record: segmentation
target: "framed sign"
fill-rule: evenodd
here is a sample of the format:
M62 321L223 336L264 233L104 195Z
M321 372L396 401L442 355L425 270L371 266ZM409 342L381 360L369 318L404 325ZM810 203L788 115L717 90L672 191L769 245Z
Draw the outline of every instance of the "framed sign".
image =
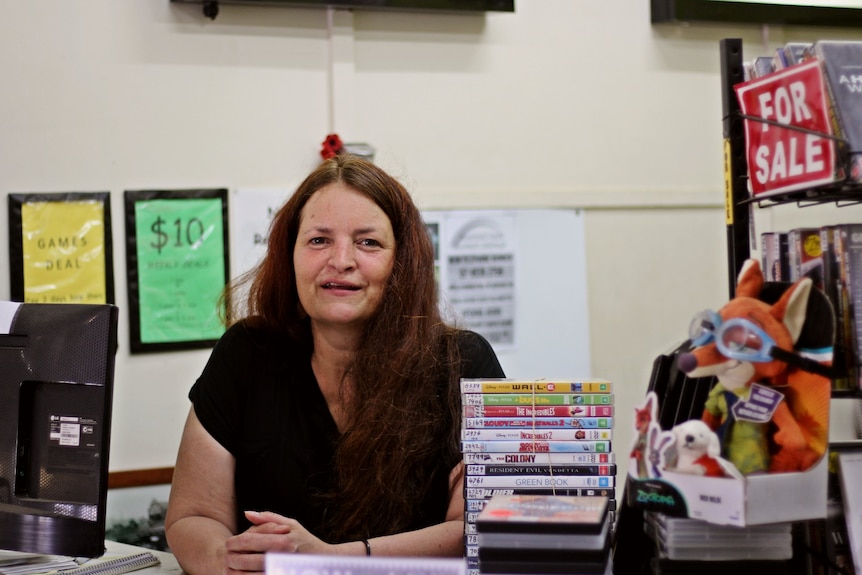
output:
M858 0L666 0L650 0L651 8L651 20L652 24L689 22L730 23L764 25L768 24L813 27L827 26L848 27L858 27L862 22L862 2Z
M40 193L8 194L9 218L10 292L12 300L30 303L61 303L114 304L113 261L110 198L109 192L71 192L67 193Z
M130 322L130 348L132 353L153 352L211 347L225 330L220 320L219 300L223 287L229 280L227 189L204 189L199 190L146 190L125 192L126 245Z

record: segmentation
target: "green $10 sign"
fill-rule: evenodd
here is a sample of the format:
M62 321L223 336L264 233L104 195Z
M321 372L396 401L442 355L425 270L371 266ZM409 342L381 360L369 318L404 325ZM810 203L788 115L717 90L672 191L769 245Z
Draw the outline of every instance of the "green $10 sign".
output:
M136 236L139 285L140 331L141 343L164 343L186 341L216 339L224 332L218 317L218 299L226 280L225 257L225 236L222 198L171 198L139 201L135 204Z

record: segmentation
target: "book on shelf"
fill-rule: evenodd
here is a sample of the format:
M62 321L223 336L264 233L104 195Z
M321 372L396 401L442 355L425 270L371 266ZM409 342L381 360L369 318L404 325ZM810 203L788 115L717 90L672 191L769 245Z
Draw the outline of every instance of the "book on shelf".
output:
M862 77L860 63L862 59L862 42L852 41L818 41L813 44L813 53L821 64L832 110L835 134L846 143L840 153L841 157L846 158L849 168L846 178L855 182L862 182Z
M585 488L575 489L549 489L519 488L515 489L509 488L490 489L484 488L467 488L465 496L467 500L490 500L492 496L515 495L545 495L568 496L603 497L608 499L609 510L612 512L616 511L616 506L615 491L613 488L603 489Z
M804 228L794 228L788 232L788 245L790 281L795 281L803 277L811 277L814 287L824 290L823 273L823 264L820 227L806 227Z
M510 574L515 575L609 575L613 572L611 559L608 552L604 550L595 552L583 551L567 551L559 552L544 550L531 552L519 549L501 549L480 547L478 553L481 574L496 575Z
M479 548L508 548L515 547L525 549L599 551L607 548L610 529L610 514L607 498L549 495L513 495L509 496L493 496L486 504L476 520Z
M466 464L464 485L465 513L464 517L465 553L468 575L488 575L479 566L480 547L477 520L492 498L499 496L555 496L601 498L613 501L616 469L611 442L614 424L612 384L601 379L557 380L502 379L461 379L461 450ZM527 572L517 559L500 562L494 559L484 567L493 567L493 573ZM590 565L590 572L605 572L603 563L597 566ZM612 518L617 505L614 500L608 512ZM546 561L541 568L552 569L552 565Z
M786 232L766 232L761 235L763 271L765 281L795 281L802 276L811 277L815 286L826 296L834 311L835 323L832 364L835 368L832 387L834 391L855 392L862 389L862 375L859 368L862 352L862 290L855 286L862 286L862 224L846 223L793 229ZM771 274L768 262L773 261L773 256L767 254L779 240L782 235L787 237L788 262L794 270L789 277L778 276L778 265L774 265Z
M785 58L788 67L803 62L807 56L812 46L812 43L802 42L792 42L786 44L783 48L785 54Z
M599 534L605 529L609 510L607 498L545 495L495 495L490 499L477 520L478 533L524 533L573 535L578 534Z
M501 452L479 452L471 453L463 453L465 464L498 464L502 463L525 464L542 464L546 465L563 464L606 464L615 463L615 453L561 453L539 452L523 453Z
M501 428L532 429L566 429L570 430L611 429L613 425L613 418L603 417L537 417L513 417L509 418L491 417L478 417L474 418L468 417L463 418L463 427L469 429L488 429Z
M773 53L771 66L773 71L781 70L787 67L788 65L787 57L783 47L780 47L775 49Z
M790 272L789 271L788 236L787 232L765 232L761 234L761 263L764 276L766 281L788 281Z
M855 354L851 353L850 346L852 340L848 335L848 327L844 313L845 303L842 294L842 282L840 274L840 260L838 250L840 246L840 225L827 225L820 228L820 242L822 251L823 269L823 290L832 305L835 319L835 334L833 350L833 364L836 368L836 375L833 379L833 390L847 390L855 388Z
M855 322L850 290L850 278L848 273L845 232L846 224L835 225L832 237L833 256L836 263L834 292L837 302L835 309L836 321L836 347L840 347L843 358L843 365L846 376L842 375L837 383L841 388L856 389L859 376Z
M613 405L544 405L540 406L524 405L464 405L462 409L462 415L469 418L484 417L607 417L613 417Z
M478 564L481 573L543 574L558 573L574 574L581 573L605 573L610 559L611 535L610 529L612 521L607 498L552 495L498 495L488 500L476 519Z
M612 406L614 398L613 393L601 393L597 394L587 393L543 393L539 394L527 393L495 393L480 392L476 393L462 393L462 403L466 406L554 406L595 405Z
M611 393L611 381L589 379L581 380L530 380L504 379L461 379L461 393L506 393L529 394L560 393Z
M535 427L502 427L480 428L463 428L461 434L461 440L468 441L517 440L522 441L559 441L584 440L588 441L599 440L612 441L613 430L609 428L605 429L552 428L537 426Z
M840 276L843 280L842 289L846 292L842 296L842 301L845 305L842 311L844 326L851 340L848 349L853 356L854 365L858 366L862 353L862 224L845 224L840 227L840 237L838 246L840 262ZM858 367L855 374L856 383L852 387L856 389L862 388Z
M465 484L467 488L475 487L496 488L514 488L531 487L547 489L552 488L566 489L573 488L611 488L615 487L615 476L602 476L594 475L590 476L574 475L497 475L493 476L485 475L466 475Z
M616 475L616 464L597 464L548 465L536 464L467 464L466 475L486 475L490 476L511 475L540 475L561 476L570 475L575 476L579 475L588 476L605 476Z
M729 525L718 525L691 518L671 517L658 513L646 513L646 531L656 544L659 557L674 560L703 560L724 561L739 560L784 561L793 557L792 523L775 523L741 527Z
M523 495L536 496L549 496L562 497L566 496L583 497L600 497L608 500L610 521L612 525L615 516L616 506L616 501L612 499L613 494L613 490L590 490L586 489L558 490L512 490L498 489L489 495L481 495L466 499L466 508L468 512L481 512L489 502L492 497L497 496ZM477 533L474 523L471 533Z
M611 453L611 441L599 440L558 440L547 441L532 439L525 439L521 440L498 440L476 441L461 441L461 452L468 453L486 452L527 453Z
M760 56L762 57L756 57L752 63L752 79L763 77L775 71L772 57Z

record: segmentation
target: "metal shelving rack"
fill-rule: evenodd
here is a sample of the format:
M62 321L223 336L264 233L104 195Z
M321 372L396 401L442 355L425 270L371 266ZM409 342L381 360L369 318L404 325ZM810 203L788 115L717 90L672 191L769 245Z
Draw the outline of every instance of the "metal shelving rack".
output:
M732 38L720 40L725 187L725 211L726 215L729 292L729 297L734 298L736 279L745 260L751 257L750 218L750 207L752 203L762 208L782 204L795 203L800 207L830 203L840 206L862 203L862 189L858 183L850 185L842 183L770 197L766 199L752 199L748 191L744 123L740 107L733 87L744 80L743 48L741 39ZM833 397L862 398L862 390L842 391L833 391Z

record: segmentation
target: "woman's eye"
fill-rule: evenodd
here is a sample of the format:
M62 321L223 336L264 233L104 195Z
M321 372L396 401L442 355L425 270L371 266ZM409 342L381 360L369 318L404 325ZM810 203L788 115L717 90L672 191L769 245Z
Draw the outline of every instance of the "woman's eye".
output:
M315 237L317 238L312 238L309 243L312 245L321 245L325 243L325 239L321 237Z
M380 245L380 243L376 240L368 238L367 238L360 241L360 244L367 247L376 247Z

